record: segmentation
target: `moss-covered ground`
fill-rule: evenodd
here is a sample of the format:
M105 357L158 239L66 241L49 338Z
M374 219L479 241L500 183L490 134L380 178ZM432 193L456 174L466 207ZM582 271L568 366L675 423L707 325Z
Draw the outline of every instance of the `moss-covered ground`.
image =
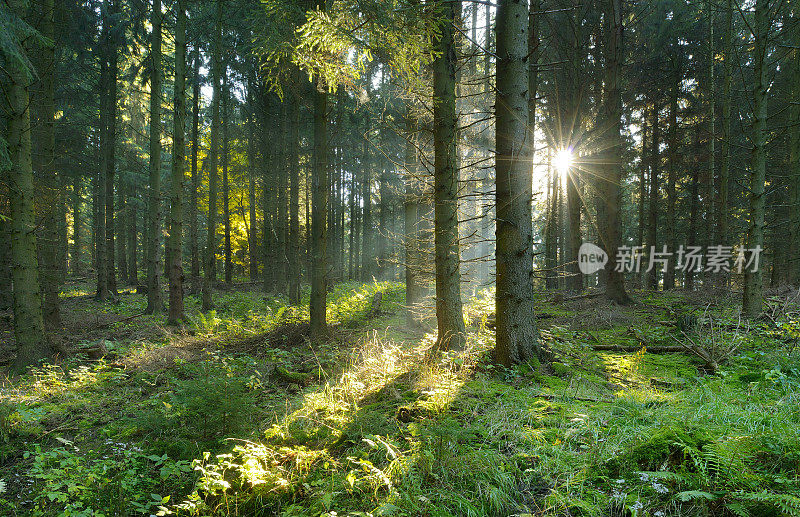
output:
M202 316L193 297L188 297L189 324L181 328L163 326L163 317L141 316L145 297L130 293L103 305L87 296L88 286L74 285L64 297L65 328L59 339L68 356L20 377L3 379L0 406L0 515L390 515L405 516L606 515L611 516L800 515L800 352L796 351L800 327L795 306L775 300L764 320L742 323L733 297L675 293L637 293L633 306L615 307L598 298L556 299L541 296L538 317L542 342L557 358L551 365L527 364L506 370L493 365L492 294L484 291L464 308L470 334L466 349L426 359L434 334L406 329L401 283L339 284L330 295L331 339L311 343L303 321L304 309L250 287L218 292L215 311ZM384 293L380 312L373 315L372 300L376 291ZM100 348L105 357L90 358Z

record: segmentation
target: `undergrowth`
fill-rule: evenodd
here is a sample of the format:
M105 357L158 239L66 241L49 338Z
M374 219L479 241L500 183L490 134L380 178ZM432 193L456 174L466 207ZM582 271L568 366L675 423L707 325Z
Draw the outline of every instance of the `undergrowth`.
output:
M719 323L737 320L726 304L713 309L686 307L679 295L642 295L640 304L624 310L540 300L542 340L557 357L552 365L529 364L506 370L492 365L491 292L482 292L465 307L469 331L467 347L430 362L424 358L436 335L403 331L403 292L398 284L339 285L330 295L329 318L337 331L331 342L240 346L236 340L301 323L303 310L257 292L229 292L219 296L215 312L201 316L191 308L192 325L185 331L135 342L113 337L113 356L97 362L73 361L34 370L29 376L4 382L0 416L0 513L12 515L363 515L497 516L512 515L615 516L800 515L800 405L800 354L795 350L798 322L783 320L774 326L719 331L714 340L736 339L736 348L712 374L692 354L651 354L647 348L669 345L687 335L700 344L703 330L688 333L681 326L686 314L701 313ZM593 343L620 343L636 352L594 352ZM372 298L377 290L383 291L383 314L371 314ZM584 319L601 323L587 329Z

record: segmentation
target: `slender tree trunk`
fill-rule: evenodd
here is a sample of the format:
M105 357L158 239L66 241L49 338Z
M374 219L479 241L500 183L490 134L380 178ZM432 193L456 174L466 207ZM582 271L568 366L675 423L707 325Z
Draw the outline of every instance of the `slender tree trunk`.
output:
M75 174L73 178L72 197L72 203L73 231L72 236L73 242L72 253L70 262L72 273L75 277L83 273L83 249L82 222L83 220L81 212L83 179L80 174Z
M248 195L249 207L248 244L249 266L249 277L252 282L258 281L258 254L256 216L256 192L255 135L256 131L255 126L255 109L254 80L251 76L248 81L247 92L248 118L247 122L248 134L248 145L247 149L248 167Z
M647 177L647 172L650 165L647 146L649 135L648 131L649 127L647 119L646 110L642 109L642 123L640 164L638 178L638 188L637 223L637 237L636 246L642 248L645 246L646 223ZM637 289L643 287L644 268L634 272L635 281L634 285Z
M299 151L300 142L299 131L300 102L298 98L292 98L289 120L289 134L290 138L289 149L289 174L290 178L289 193L289 218L290 250L288 289L289 301L294 305L299 305L301 298L300 286L302 273L301 264L300 242L301 238L299 220L299 202L300 180ZM295 77L299 75L298 71L294 71Z
M95 254L95 265L97 272L97 282L96 299L100 301L109 299L106 246L106 190L105 186L108 154L107 148L114 143L109 141L108 124L109 126L110 98L108 89L109 73L108 55L112 52L110 30L110 14L111 4L110 0L104 0L101 10L102 27L98 45L100 57L100 77L99 81L100 95L100 116L99 139L100 169L95 178L94 191L94 215L95 227L93 247Z
M200 267L200 261L198 241L198 194L200 178L198 172L198 158L200 134L199 129L199 103L200 83L199 79L200 57L199 47L195 45L194 54L192 99L192 143L191 184L189 214L189 243L191 259L191 282L193 291L199 291Z
M371 181L370 168L371 162L368 145L364 140L362 152L362 196L363 202L362 241L362 265L361 280L367 281L374 272L375 259L374 248L372 243L373 237L371 201Z
M14 335L18 354L11 366L14 371L21 372L28 366L48 356L51 350L44 331L44 327L36 251L34 193L31 153L31 127L29 105L29 79L20 66L9 67L10 81L2 85L4 95L8 103L7 119L8 123L7 141L11 167L6 176L8 182L10 202L10 228L11 266L14 295L13 309L14 315ZM18 0L11 0L9 5L21 18L25 3Z
M558 279L556 275L556 269L558 262L558 240L557 236L558 232L558 211L560 187L560 178L557 170L554 170L551 164L552 156L552 151L548 146L547 155L547 168L550 179L550 196L548 200L548 207L547 230L546 235L547 243L546 266L547 270L546 277L546 289L551 290L558 289Z
M718 232L717 243L721 245L729 245L729 187L731 152L731 112L732 98L731 89L732 61L734 54L732 49L733 27L733 11L732 0L727 0L725 24L723 57L724 61L723 73L722 126L721 159L719 179L718 201L719 205L718 213L719 217L717 228ZM727 287L730 277L729 273L724 273L722 283Z
M130 217L131 212L129 203L127 186L120 181L119 188L119 194L120 206L122 206L122 217L118 234L116 239L117 247L118 266L120 277L120 281L125 285L129 284L129 274L128 261L127 244L128 240L126 220Z
M529 165L532 155L533 128L528 125L531 108L529 104L530 70L527 62L529 51L528 30L528 10L525 2L520 0L500 0L497 12L497 50L496 147L496 206L497 214L496 247L496 294L497 336L494 361L506 366L538 358L547 359L538 344L533 286L533 247L531 206L532 194L532 178Z
M118 47L117 42L118 35L110 34L109 39L107 87L108 110L107 121L107 141L105 163L105 187L106 191L105 200L105 232L107 288L112 295L116 296L117 292L116 278L115 241L116 226L115 221L115 191L114 187L116 164L116 130L117 108ZM117 2L115 1L110 5L115 19L119 11Z
M624 278L621 272L617 270L617 253L621 238L621 222L620 217L622 166L621 155L621 104L620 85L623 48L622 0L605 0L604 5L606 66L605 93L603 114L604 122L609 129L607 146L601 157L598 199L605 217L598 225L601 243L608 256L606 267L606 296L618 304L627 304L630 300L625 289Z
M150 130L149 195L147 240L146 250L147 254L147 287L148 303L145 312L149 314L159 314L163 309L162 291L160 274L162 268L160 260L161 238L161 119L161 96L162 72L161 68L162 40L161 28L162 24L161 0L153 0L151 55L152 65L150 87Z
M213 85L211 134L211 140L208 160L209 186L208 221L204 266L204 275L202 287L202 311L209 311L212 307L212 292L214 276L214 264L216 257L216 229L217 207L217 156L219 148L220 103L221 59L221 52L223 0L217 0L212 69Z
M135 203L130 202L131 198L130 195L133 194L133 187L129 189L129 215L127 219L127 251L129 255L128 260L128 280L130 285L138 286L139 282L138 275L137 252L137 223L138 211Z
M423 261L421 255L420 212L420 202L425 190L421 183L417 166L416 128L416 122L410 108L407 108L406 117L407 139L405 150L405 167L406 171L405 186L404 219L406 313L406 322L409 328L419 328L422 305L425 293L422 281L423 269Z
M659 188L658 177L661 164L659 148L660 144L659 107L657 100L653 104L651 113L652 119L650 165L647 235L646 251L649 258L656 250L657 244L657 229L659 194ZM645 285L648 289L656 290L658 286L658 273L654 265L653 269L646 273L646 281Z
M289 153L288 147L289 141L289 120L288 103L285 99L280 105L281 132L280 139L279 159L277 164L277 180L276 185L277 189L276 218L276 230L278 259L274 265L276 272L276 292L284 293L288 292L288 264L287 243L288 221L287 184Z
M186 69L186 19L185 0L177 0L177 16L175 34L175 62L173 132L171 188L169 238L169 318L169 322L174 324L185 319L183 292L183 264L182 241L183 206L185 150L185 123L186 101L185 83Z
M326 86L321 78L317 78L316 89L314 93L314 163L312 177L312 220L311 249L312 253L311 276L310 323L312 339L319 339L327 333L326 313L327 307L327 287L326 283L327 263L327 206L329 190L328 179L328 140L327 125L328 95L326 91ZM321 2L318 0L317 7L321 7Z
M694 164L691 173L690 200L689 233L687 239L687 243L690 248L697 244L697 230L699 211L699 186L700 178L699 164ZM690 291L694 289L695 271L687 266L684 270L684 288ZM699 135L694 138L699 141Z
M677 247L676 228L676 185L678 169L679 151L678 129L677 124L678 100L682 76L679 57L675 64L674 78L671 91L669 114L669 123L667 139L668 143L668 159L667 168L668 174L667 189L666 238L668 250L674 253ZM670 260L664 272L663 290L675 289L675 260Z
M436 310L438 333L435 350L461 349L465 341L465 329L460 292L460 260L458 230L458 178L456 136L457 125L455 83L456 48L454 38L454 27L461 10L461 0L451 1L438 0L445 15L438 40L434 44L436 56L433 62L434 144L434 197Z
M222 128L223 138L222 161L222 180L223 184L222 189L224 236L224 269L225 283L230 286L232 282L232 260L231 237L230 202L230 194L228 168L229 158L229 140L228 136L229 124L228 99L230 94L228 80L228 68L226 64L223 68L222 111Z
M764 244L764 227L766 194L765 190L766 170L766 140L767 98L769 87L767 76L767 56L770 0L756 0L754 20L754 36L755 40L753 61L754 66L753 101L753 133L751 139L753 144L750 183L750 218L745 246L749 253L759 253ZM742 312L746 317L755 318L761 313L762 307L763 274L760 265L756 268L748 267L744 273L744 283Z

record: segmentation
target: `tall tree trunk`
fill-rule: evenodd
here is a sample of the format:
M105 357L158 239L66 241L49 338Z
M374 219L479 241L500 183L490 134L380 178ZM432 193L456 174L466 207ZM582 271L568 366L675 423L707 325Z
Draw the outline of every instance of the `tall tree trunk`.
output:
M532 179L530 168L533 147L529 142L534 138L534 128L528 125L531 108L529 104L530 85L529 78L530 70L527 62L529 51L528 30L528 8L523 0L500 0L497 12L497 49L496 148L496 206L497 214L496 247L496 294L497 336L494 360L505 366L523 362L536 358L547 359L538 343L533 286L533 248L531 204L532 198Z
M642 109L641 154L640 165L638 173L638 188L637 223L637 235L636 246L643 250L645 244L646 224L647 174L650 163L647 144L649 135L648 131L649 127L647 119L646 109ZM635 283L634 284L637 289L643 287L644 269L634 272Z
M676 185L678 169L679 151L678 129L677 124L678 100L682 76L680 58L676 58L674 66L673 81L671 91L669 113L669 123L667 139L668 147L668 160L667 169L668 173L667 186L667 207L665 227L667 234L666 238L668 250L674 253L677 247L676 228ZM664 272L663 290L675 289L675 261L670 259Z
M118 267L120 276L120 281L124 284L129 284L129 275L127 245L128 240L127 229L125 222L130 216L131 211L129 202L127 185L120 181L119 188L119 204L122 208L122 217L119 230L116 240L117 248Z
M256 216L256 169L255 158L256 150L255 135L256 131L255 124L255 112L254 77L248 77L247 94L248 118L247 120L248 140L247 154L248 164L248 195L249 207L248 244L249 266L249 277L252 283L258 281L258 254Z
M693 164L691 174L690 199L689 232L687 238L687 243L690 248L697 244L697 229L699 213L699 187L700 177L699 164ZM695 271L689 267L684 267L684 288L690 291L694 289ZM698 129L696 131L695 141L699 140Z
M107 118L107 145L105 151L105 187L106 191L105 198L105 232L107 288L112 295L117 295L115 252L115 235L116 231L115 218L115 191L114 187L116 164L115 156L116 146L117 90L118 64L118 36L116 32L109 35L108 66L107 84L106 88L108 113ZM110 6L115 20L119 11L119 7L116 0Z
M39 79L31 88L32 113L37 120L32 124L33 136L32 163L34 172L40 177L41 191L41 204L44 215L42 222L43 229L39 243L41 250L41 286L43 293L43 316L45 324L52 327L60 326L59 294L61 281L60 254L59 216L62 212L63 198L60 191L60 176L55 169L55 110L54 87L55 54L54 44L39 44L31 50ZM33 4L32 16L41 35L50 40L55 39L54 18L54 0L42 0Z
M83 258L82 249L83 245L82 228L82 222L83 220L81 211L83 178L80 174L75 174L73 178L72 197L72 219L73 217L72 236L73 242L72 253L70 262L72 273L75 277L83 273Z
M222 161L222 179L223 183L222 190L224 235L224 269L225 283L230 286L232 282L232 260L231 237L230 200L230 194L228 168L229 158L229 140L228 136L229 124L228 99L230 94L228 80L228 68L226 63L223 69L222 110L222 128L223 138Z
M93 196L94 202L93 206L95 227L93 249L95 253L95 265L97 272L97 281L96 300L103 301L109 299L107 266L106 241L106 190L105 186L108 154L107 148L114 143L109 141L108 124L109 126L110 98L108 89L109 75L109 54L111 53L110 18L111 0L104 0L101 10L102 27L98 45L100 57L100 74L99 83L100 95L99 142L100 166L94 182Z
M745 246L749 253L759 253L764 244L766 157L766 140L767 98L769 87L767 76L767 55L769 24L769 0L756 0L754 20L754 48L753 119L753 133L751 139L753 144L750 183L750 218ZM761 313L763 301L762 297L763 283L761 264L755 270L751 267L745 269L742 312L746 317L755 318Z
M731 92L732 62L734 54L732 49L733 27L733 11L732 0L727 0L725 23L723 57L724 61L723 74L722 124L721 159L719 178L718 201L719 205L717 231L717 243L721 245L729 245L729 187L731 152L731 114L732 96ZM729 273L724 273L722 283L727 287L730 277Z
M621 156L622 150L621 133L621 97L620 92L623 34L622 0L605 0L604 5L606 66L605 93L603 114L604 122L608 128L608 143L601 157L598 200L606 217L598 223L598 230L603 247L608 255L608 261L606 265L606 297L619 304L624 304L630 301L625 289L624 278L621 272L617 270L617 253L621 238L621 222L620 217L622 166Z
M422 305L425 293L422 281L423 269L423 261L421 255L420 208L420 202L424 192L423 184L418 176L416 138L417 124L411 109L407 107L406 116L407 140L405 148L405 167L406 171L405 186L404 215L406 316L406 322L409 328L419 328Z
M434 137L434 197L436 310L438 333L435 350L461 349L465 341L465 330L460 293L460 260L458 230L458 178L456 136L457 125L455 83L456 48L454 38L454 27L461 10L461 0L437 0L445 16L442 22L441 34L434 44L436 54L432 66L433 71Z
M8 104L7 120L8 124L7 141L11 167L7 174L10 202L10 227L11 265L14 295L13 307L14 317L14 335L18 354L11 366L14 371L21 372L26 367L48 356L51 350L44 331L44 326L36 250L33 174L31 156L31 129L29 105L29 91L30 81L21 64L14 63L9 69L10 81L1 85ZM8 4L16 15L22 17L25 3L18 0L10 0Z
M175 61L173 133L170 217L169 234L169 316L168 321L175 324L185 319L183 292L183 263L182 240L185 147L185 122L186 100L185 84L186 68L186 19L185 0L177 0L177 16L175 34Z
M649 258L656 252L657 242L657 222L658 218L659 190L658 177L661 164L659 147L660 143L659 109L658 101L656 99L651 109L652 121L650 163L649 192L646 251ZM654 265L653 269L647 272L645 285L648 289L656 290L658 286L658 272Z
M290 178L289 185L289 233L290 249L288 291L289 301L294 305L299 305L301 298L300 284L302 275L300 245L299 204L300 182L299 150L300 142L299 132L300 100L296 96L291 101L289 120L289 174ZM294 75L298 76L299 72L295 70Z
M281 144L279 151L279 159L277 164L276 193L277 197L276 228L278 260L274 265L276 272L276 292L286 294L288 285L288 269L287 265L288 257L286 252L287 244L288 221L287 184L289 152L287 147L289 143L289 120L288 103L285 99L280 105L281 133L280 138Z
M312 339L319 339L327 333L326 313L327 307L327 287L326 283L327 263L327 206L329 190L328 179L328 138L327 125L328 95L322 78L317 78L314 94L314 162L312 176L312 230L310 241L312 254L311 275L310 321ZM322 8L322 0L317 0L317 7Z
M199 128L199 105L200 83L199 79L200 57L199 47L195 44L194 53L192 98L192 145L191 182L189 214L189 244L191 259L191 282L193 291L199 291L200 267L200 261L198 241L198 192L200 179L198 172L198 157L200 133Z
M792 103L789 108L789 119L794 122L790 129L789 141L790 163L789 200L789 234L790 238L789 257L794 261L790 263L788 273L788 282L796 287L800 282L800 126L796 125L800 118L800 47L795 46L791 51L792 83ZM800 45L800 26L795 25L793 33L792 44ZM800 9L795 9L795 17L800 13Z
M370 168L371 164L370 153L366 139L363 143L361 164L362 168L362 198L363 202L362 239L362 263L361 280L367 281L374 272L375 262L374 248L372 243L373 239L371 200L371 181Z
M558 171L553 169L551 162L552 160L552 151L548 146L547 155L547 168L550 179L550 196L548 200L548 211L546 235L547 246L546 259L546 288L549 290L558 289L558 279L556 273L556 268L558 264L558 213L560 186L560 177Z
M149 194L147 243L145 247L147 254L147 286L148 302L145 314L159 314L163 309L161 278L161 214L161 96L162 72L161 68L162 46L162 35L161 31L162 23L161 0L153 0L151 54L152 65L150 87L150 127Z
M129 255L128 260L128 280L130 285L138 286L139 282L138 275L137 252L137 224L138 212L136 203L132 202L130 195L133 194L133 188L129 186L129 215L127 219L127 251Z
M223 0L217 0L212 69L213 85L211 134L211 140L208 160L209 186L209 193L207 233L204 266L204 276L202 286L202 311L209 311L212 307L212 292L214 276L214 264L216 257L217 184L217 156L219 148L220 101L221 61L221 52Z

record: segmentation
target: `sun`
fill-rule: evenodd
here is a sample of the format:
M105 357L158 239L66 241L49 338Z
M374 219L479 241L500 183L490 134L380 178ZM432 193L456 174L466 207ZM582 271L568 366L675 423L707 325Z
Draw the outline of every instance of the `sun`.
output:
M568 172L573 165L574 161L574 157L571 148L562 148L557 151L553 162L555 167L559 173L564 173Z

